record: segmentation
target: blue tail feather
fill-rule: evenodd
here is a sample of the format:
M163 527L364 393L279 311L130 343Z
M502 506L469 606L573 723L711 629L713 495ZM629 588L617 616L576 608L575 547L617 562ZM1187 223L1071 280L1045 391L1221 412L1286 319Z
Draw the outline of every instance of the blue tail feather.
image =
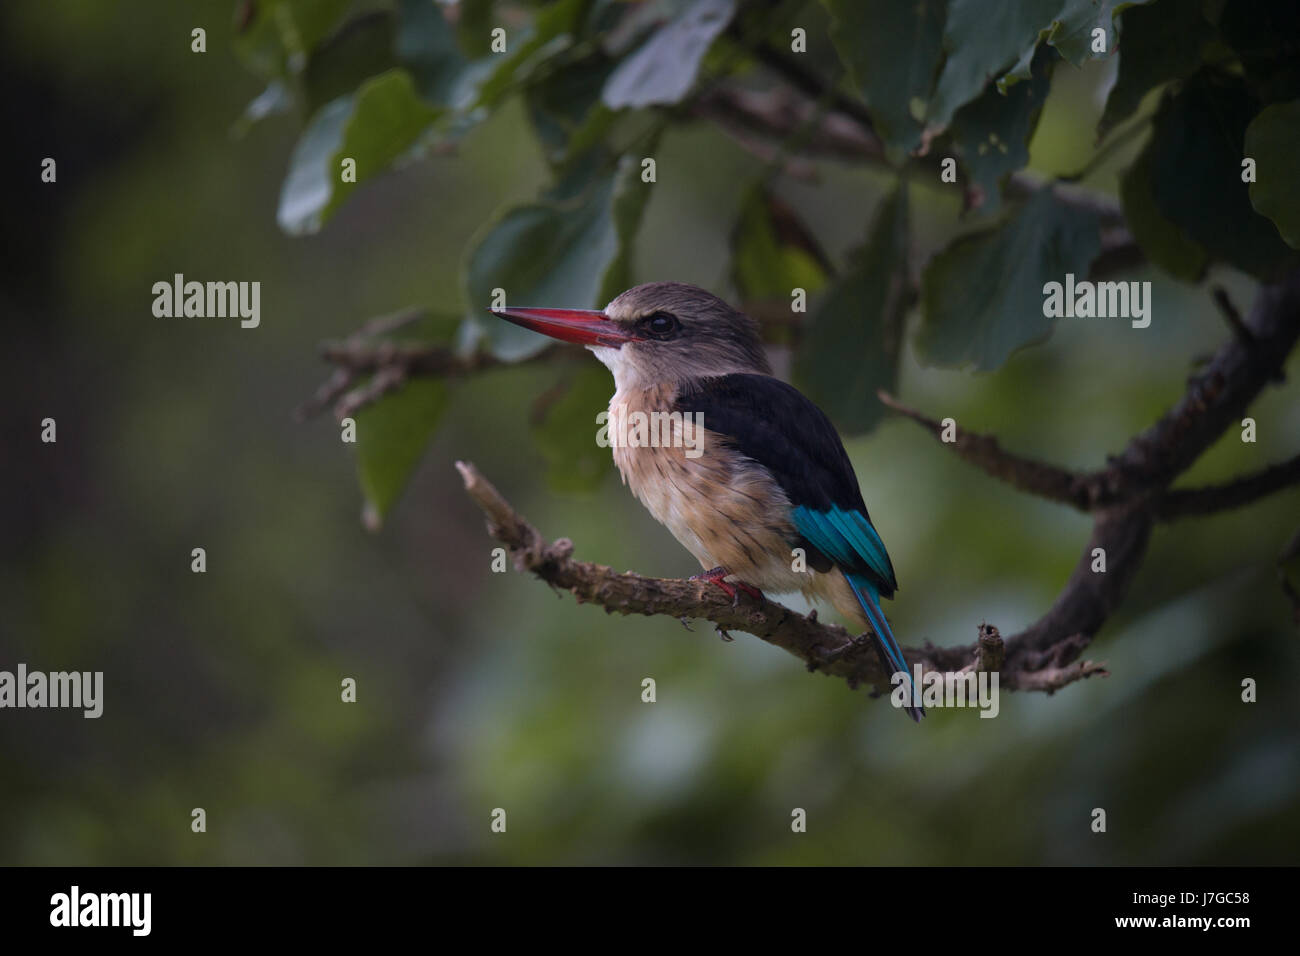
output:
M890 674L900 671L907 675L906 684L908 699L912 700L913 682L906 661L881 608L877 589L868 579L856 573L846 573L846 577L875 634L875 642L884 670ZM909 705L904 708L915 722L925 715L924 707Z

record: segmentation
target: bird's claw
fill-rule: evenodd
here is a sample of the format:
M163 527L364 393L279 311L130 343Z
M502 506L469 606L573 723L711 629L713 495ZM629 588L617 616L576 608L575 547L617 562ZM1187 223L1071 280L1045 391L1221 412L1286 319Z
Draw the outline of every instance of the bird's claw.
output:
M732 608L737 607L739 602L738 592L742 590L751 597L759 601L765 600L762 591L742 582L730 583L724 580L731 572L720 566L691 576L688 580L700 580L714 583L726 593L732 600Z

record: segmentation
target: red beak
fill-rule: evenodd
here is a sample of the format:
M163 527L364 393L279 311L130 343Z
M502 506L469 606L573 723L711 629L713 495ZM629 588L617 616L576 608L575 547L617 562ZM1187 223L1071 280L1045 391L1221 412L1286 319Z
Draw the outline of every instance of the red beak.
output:
M508 308L489 310L494 314L515 324L565 342L619 348L626 342L635 340L636 336L618 323L611 320L601 311L539 308Z

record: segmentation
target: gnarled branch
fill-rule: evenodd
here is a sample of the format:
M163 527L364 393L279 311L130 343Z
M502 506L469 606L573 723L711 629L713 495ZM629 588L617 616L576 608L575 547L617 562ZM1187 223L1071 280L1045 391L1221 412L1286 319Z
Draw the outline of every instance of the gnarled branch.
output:
M864 683L887 686L871 641L854 636L840 626L819 622L815 612L805 616L773 601L738 592L734 600L705 581L647 577L572 558L573 544L565 538L549 544L471 463L456 462L468 494L487 516L490 535L509 549L517 569L530 572L555 587L570 591L580 603L596 603L610 612L671 616L680 620L703 619L712 622L725 637L731 629L745 631L798 657L809 669L845 679L852 688ZM1052 665L1051 658L1023 659L1026 665L1043 668L1043 674L1010 672L1002 663L1006 652L996 626L980 624L978 642L963 648L904 650L910 666L921 665L923 673L936 670L958 672L997 670L1002 688L1053 691L1074 680L1105 672L1104 665L1087 662L1070 670Z

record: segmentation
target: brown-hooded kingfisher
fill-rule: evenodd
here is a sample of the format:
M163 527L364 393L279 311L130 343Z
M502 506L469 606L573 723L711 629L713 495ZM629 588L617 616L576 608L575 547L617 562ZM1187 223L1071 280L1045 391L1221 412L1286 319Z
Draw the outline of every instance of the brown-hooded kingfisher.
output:
M585 345L613 372L615 384L608 420L610 435L625 434L628 416L667 413L682 440L651 445L614 442L613 457L625 483L650 512L708 571L695 577L713 581L734 598L736 588L793 592L828 601L860 629L869 626L885 673L906 675L907 700L913 697L906 661L880 606L880 597L892 597L898 586L890 559L871 521L853 469L838 434L826 415L798 390L773 376L754 321L707 291L684 283L658 282L637 286L616 297L604 311L543 308L493 309L501 318L556 339ZM702 434L683 436L681 422L701 422ZM925 710L909 705L907 712L918 722ZM795 549L803 549L802 571Z

